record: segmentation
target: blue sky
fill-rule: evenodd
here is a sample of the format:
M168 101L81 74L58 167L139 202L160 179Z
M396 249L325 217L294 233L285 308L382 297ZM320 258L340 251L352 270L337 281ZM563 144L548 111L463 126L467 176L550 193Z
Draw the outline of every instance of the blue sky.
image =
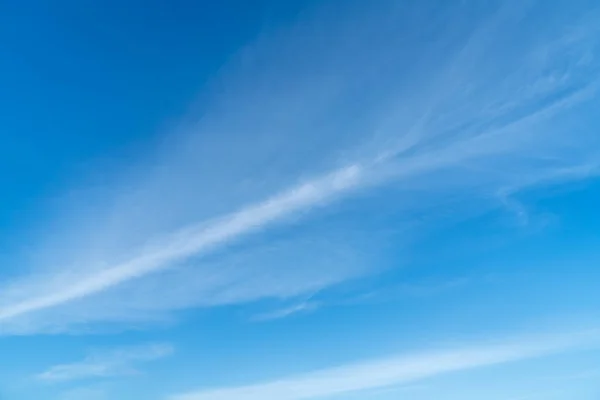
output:
M600 125L596 119L600 108L600 9L595 1L274 1L32 1L8 1L0 6L0 191L0 399L296 400L331 399L589 400L600 397L600 212Z

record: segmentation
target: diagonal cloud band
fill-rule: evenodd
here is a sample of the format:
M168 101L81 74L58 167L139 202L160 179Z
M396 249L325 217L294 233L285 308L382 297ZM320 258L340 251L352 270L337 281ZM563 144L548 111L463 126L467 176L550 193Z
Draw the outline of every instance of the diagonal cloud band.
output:
M361 180L361 166L352 166L340 170L319 179L305 183L257 205L249 207L219 220L200 229L187 230L177 235L159 248L149 250L128 262L109 268L79 281L59 292L27 300L0 309L0 320L6 319L55 306L102 291L110 287L166 267L171 263L202 252L234 239L239 236L262 228L298 210L321 203L357 186Z
M389 387L408 383L449 373L526 360L597 345L596 332L582 332L571 335L559 336L544 336L536 338L492 344L426 352L371 361L331 368L269 382L245 386L202 390L170 396L169 400L232 400L236 399L255 400L301 400L322 398Z

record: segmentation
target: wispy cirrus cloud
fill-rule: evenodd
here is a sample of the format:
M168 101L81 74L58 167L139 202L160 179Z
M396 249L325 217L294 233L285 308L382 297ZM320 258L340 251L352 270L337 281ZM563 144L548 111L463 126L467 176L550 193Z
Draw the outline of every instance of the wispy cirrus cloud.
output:
M317 371L302 375L279 379L269 382L239 387L203 390L171 396L169 400L231 400L235 399L258 400L299 400L325 398L339 395L379 389L410 383L444 374L546 356L598 343L594 333L586 332L581 334L552 337L545 336L514 341L476 346L472 345L446 350L438 350L369 361Z
M30 268L0 285L0 334L63 330L82 323L150 320L163 313L181 308L246 302L267 297L287 298L318 290L379 270L366 254L376 254L380 238L373 239L365 229L356 229L354 242L339 233L347 227L312 229L310 241L301 234L280 247L235 248L244 239L268 242L268 229L292 226L333 208L343 210L342 200L352 200L367 192L386 199L383 203L395 212L394 222L408 226L421 223L418 215L425 210L432 216L450 200L463 202L453 219L466 219L477 209L509 204L509 198L522 190L595 176L599 173L600 140L592 128L581 122L585 108L596 99L600 67L595 57L599 44L597 13L587 13L544 22L536 35L524 35L532 14L527 7L459 7L452 4L435 11L399 9L391 2L389 6L374 6L340 15L336 23L316 15L274 39L265 39L242 51L218 79L214 104L202 110L202 119L183 125L162 144L150 162L141 160L106 190L72 201L49 239L43 239ZM381 203L363 202L360 213L379 213ZM294 259L313 255L304 262L301 274ZM400 229L390 224L379 231ZM366 248L354 247L354 243L366 243Z
M166 344L150 344L139 346L99 351L89 355L82 361L66 364L56 365L41 373L36 376L37 379L46 382L62 382L103 378L127 375L137 373L136 366L139 364L160 359L168 356L172 354L174 350L173 346Z
M261 313L254 316L252 318L253 321L266 321L284 318L295 314L304 313L316 310L321 305L316 301L306 301L283 308L277 309L273 311Z

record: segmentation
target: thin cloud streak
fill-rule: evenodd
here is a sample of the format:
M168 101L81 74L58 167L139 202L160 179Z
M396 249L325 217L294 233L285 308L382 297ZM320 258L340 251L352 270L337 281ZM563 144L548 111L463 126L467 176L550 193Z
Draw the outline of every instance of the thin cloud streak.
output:
M315 310L320 307L319 303L315 301L308 301L297 304L291 306L273 311L259 314L251 318L252 321L260 322L264 321L268 321L277 319L281 319L295 314L302 313L310 312Z
M152 344L140 346L107 350L88 356L82 361L74 363L56 365L41 373L35 377L39 380L49 382L60 382L104 378L137 373L135 369L135 365L142 363L160 359L168 356L172 354L174 350L173 346L166 344Z
M239 387L207 390L174 395L167 399L172 400L307 400L384 388L410 383L444 374L551 355L589 345L598 341L588 333L557 337L543 337L520 341L428 352L360 363L318 371L311 373L260 384Z
M169 264L210 249L245 234L262 228L296 211L316 205L357 186L362 170L355 165L335 172L324 177L301 185L257 205L242 210L199 230L193 229L177 235L157 249L153 249L126 263L112 267L88 278L78 281L75 285L49 295L35 298L0 309L0 320L12 318L24 314L52 307L100 292L110 287L169 266Z

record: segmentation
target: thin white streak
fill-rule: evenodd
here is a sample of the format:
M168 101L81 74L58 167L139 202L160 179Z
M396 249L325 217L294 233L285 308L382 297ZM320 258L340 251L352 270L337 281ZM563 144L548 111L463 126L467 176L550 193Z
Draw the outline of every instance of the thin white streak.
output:
M23 301L0 309L0 320L4 320L32 312L49 308L100 292L108 288L167 267L172 263L209 250L245 234L258 230L291 214L329 200L335 196L355 188L360 181L362 170L360 166L353 165L296 187L254 206L249 207L202 228L189 230L169 240L159 248L150 249L130 261L107 269L74 283L63 290Z
M313 302L307 301L290 306L286 308L281 309L270 312L259 314L252 318L253 321L265 321L284 318L294 314L305 312L313 311L319 307L319 305L317 302Z
M547 338L476 347L463 348L397 357L322 370L307 374L255 385L201 391L171 396L169 400L299 400L320 398L361 391L384 388L407 383L451 372L471 369L543 356L572 349L589 343L591 337L586 334L571 337Z
M41 373L36 376L37 379L50 382L69 381L93 378L98 378L128 374L134 372L133 365L137 363L150 361L163 358L173 353L173 346L166 344L152 344L148 345L119 349L115 349L99 354L92 355L80 362L66 364L56 365Z

